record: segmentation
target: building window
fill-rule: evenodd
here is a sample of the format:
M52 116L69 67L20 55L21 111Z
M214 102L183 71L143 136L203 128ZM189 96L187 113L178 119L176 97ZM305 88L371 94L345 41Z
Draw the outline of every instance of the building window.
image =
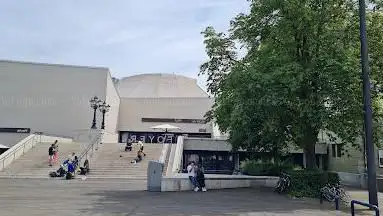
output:
M379 151L379 167L382 168L383 168L383 150L379 150L378 153Z
M340 158L342 155L342 147L344 147L340 144L333 144L331 145L332 147L332 157L336 158L334 157L336 157Z
M335 145L337 146L337 157L341 157L342 155L342 148L343 146L339 144Z
M336 144L335 144L330 145L332 146L332 157L336 157Z

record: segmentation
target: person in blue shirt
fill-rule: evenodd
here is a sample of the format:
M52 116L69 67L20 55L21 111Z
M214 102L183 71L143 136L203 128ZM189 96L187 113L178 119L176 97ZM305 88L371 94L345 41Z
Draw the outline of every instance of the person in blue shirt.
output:
M73 163L71 162L69 162L68 165L68 171L66 177L66 179L72 179L74 177L75 173L75 167Z

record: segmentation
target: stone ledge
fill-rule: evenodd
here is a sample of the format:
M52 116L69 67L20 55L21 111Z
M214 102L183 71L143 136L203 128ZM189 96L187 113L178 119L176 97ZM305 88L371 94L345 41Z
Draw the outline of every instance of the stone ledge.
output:
M212 175L206 174L205 179L206 189L216 189L235 188L258 187L275 187L279 177L263 176L257 176L235 175ZM161 192L172 191L185 191L192 190L192 186L187 175L188 174L179 174L169 177L163 177L161 181Z

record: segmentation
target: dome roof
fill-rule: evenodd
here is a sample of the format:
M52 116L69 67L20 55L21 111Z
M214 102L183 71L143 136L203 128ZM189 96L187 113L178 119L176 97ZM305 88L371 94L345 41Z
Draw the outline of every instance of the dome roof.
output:
M200 88L197 83L198 80L187 77L179 75L171 74L140 74L120 79L116 86L119 93L120 97L125 98L147 98L176 97L208 97L205 91Z

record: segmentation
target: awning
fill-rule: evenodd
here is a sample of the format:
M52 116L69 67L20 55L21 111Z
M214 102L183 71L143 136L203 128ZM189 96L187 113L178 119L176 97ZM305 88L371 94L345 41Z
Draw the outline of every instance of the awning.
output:
M180 128L179 127L167 124L161 124L163 125L159 125L151 127L153 129L159 129L164 131L167 132L170 130L180 130Z

